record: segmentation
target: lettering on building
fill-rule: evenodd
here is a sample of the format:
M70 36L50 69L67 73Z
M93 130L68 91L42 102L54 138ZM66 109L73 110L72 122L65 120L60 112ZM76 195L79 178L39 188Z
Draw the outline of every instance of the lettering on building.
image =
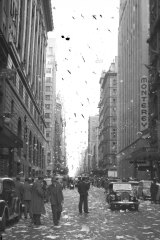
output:
M142 131L148 128L148 78L145 76L143 76L140 80L140 131Z

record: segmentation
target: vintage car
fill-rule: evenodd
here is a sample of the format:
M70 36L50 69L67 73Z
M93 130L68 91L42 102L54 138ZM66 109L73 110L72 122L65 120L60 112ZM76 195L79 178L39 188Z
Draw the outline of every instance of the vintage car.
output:
M138 193L139 181L131 180L128 182L131 183L132 188L135 194L137 195Z
M109 185L107 197L107 201L111 210L116 210L122 209L127 210L125 209L133 210L131 209L138 211L139 203L139 202L136 195L133 190L131 183L125 182L110 182Z
M14 180L10 178L6 177L2 178L0 178L0 230L3 231L4 231L8 222L14 219L18 221L20 219L22 210L22 204L16 195L15 186Z
M140 198L144 200L149 199L151 199L151 194L150 190L151 182L153 181L149 180L141 180L139 183L137 194L138 198Z

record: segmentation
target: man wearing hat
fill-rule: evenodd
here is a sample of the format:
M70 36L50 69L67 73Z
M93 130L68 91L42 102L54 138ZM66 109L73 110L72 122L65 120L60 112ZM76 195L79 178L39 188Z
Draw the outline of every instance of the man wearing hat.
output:
M62 189L62 185L58 182L56 176L53 176L52 179L52 184L50 185L49 186L47 190L47 200L50 200L52 211L53 217L53 221L55 226L58 226L59 221L61 216L62 208L62 207L64 200Z
M90 213L88 211L88 193L90 186L89 182L84 181L86 180L85 177L82 177L82 181L79 182L78 187L78 191L80 195L79 204L79 212L81 215L82 211L82 205L84 209L85 214L86 213Z

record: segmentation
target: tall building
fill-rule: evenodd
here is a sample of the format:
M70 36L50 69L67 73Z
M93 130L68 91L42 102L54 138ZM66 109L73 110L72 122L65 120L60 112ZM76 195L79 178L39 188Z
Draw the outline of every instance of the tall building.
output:
M90 172L93 168L93 162L92 162L94 154L94 147L96 143L97 139L97 129L99 125L99 115L95 115L97 116L90 116L88 122L88 160L87 158L88 162L87 164L88 168L88 172Z
M134 0L130 1L126 0L121 0L120 3L119 29L118 50L118 126L118 171L119 177L137 177L138 172L137 172L139 164L141 164L136 157L139 149L148 144L146 137L142 138L142 135L148 127L148 70L146 66L148 63L148 47L147 40L149 32L149 4L148 0ZM140 175L144 176L141 171Z
M55 118L56 116L55 123L55 145L54 143L55 151L54 149L55 154L54 171L55 172L62 174L67 174L68 169L67 171L66 153L66 142L65 129L66 125L65 120L63 116L63 105L59 95L57 95L56 102L56 113Z
M144 149L143 154L143 155L147 160L151 159L150 169L151 173L151 178L158 177L159 181L160 179L160 125L160 111L159 113L160 105L160 83L159 85L160 79L159 69L160 65L160 58L159 54L160 50L160 31L159 27L160 19L160 1L150 0L150 35L148 41L147 41L149 45L149 65L147 66L149 71L149 87L150 85L149 92L149 126L148 131L150 138L150 150L148 154L147 153L146 149Z
M95 140L95 144L93 146L92 157L91 162L92 160L92 169L95 170L99 168L99 153L98 149L99 145L99 128L97 125L96 129Z
M46 150L46 175L51 176L53 173L54 163L54 159L55 155L54 154L55 133L55 129L56 101L56 71L57 69L55 57L55 39L51 38L48 38L48 44L47 48L46 57L45 86L45 113L46 131L45 131L47 143Z
M100 81L100 93L99 114L99 167L104 170L105 169L107 174L111 168L112 168L116 166L117 143L117 67L118 61L117 63L117 58L116 56L115 61L116 62L111 63L109 70L107 72L103 72Z
M37 176L45 173L45 148L46 144L45 133L44 104L44 98L43 94L44 90L45 60L45 56L47 41L47 32L52 31L53 27L52 13L50 0L31 1L7 0L1 0L0 3L0 90L0 174L2 175L15 176L20 173L24 176Z

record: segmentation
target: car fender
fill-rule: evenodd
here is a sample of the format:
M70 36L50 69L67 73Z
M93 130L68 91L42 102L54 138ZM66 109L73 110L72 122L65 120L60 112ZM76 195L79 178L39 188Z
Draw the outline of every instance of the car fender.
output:
M0 221L2 221L3 216L6 212L7 213L7 217L8 219L8 215L9 211L7 206L4 200L0 200Z

